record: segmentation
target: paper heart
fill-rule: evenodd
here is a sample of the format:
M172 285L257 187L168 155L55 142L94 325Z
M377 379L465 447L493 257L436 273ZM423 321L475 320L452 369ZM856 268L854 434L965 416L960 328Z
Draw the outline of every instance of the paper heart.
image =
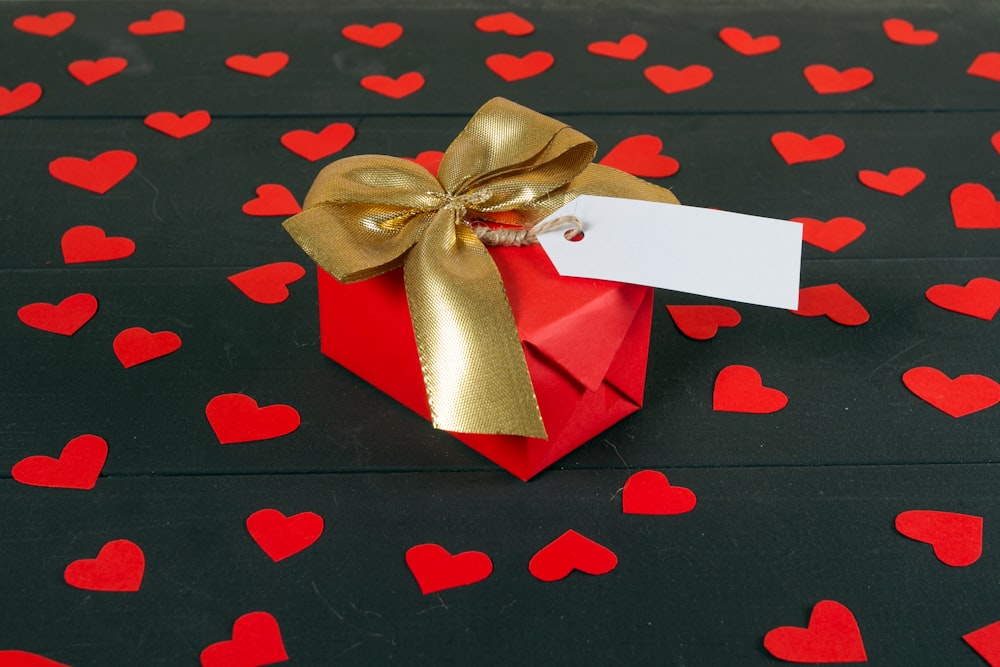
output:
M989 189L982 185L973 183L965 183L954 188L950 195L950 204L955 226L962 229L995 229L1000 228L1000 204Z
M672 515L686 513L694 509L697 502L696 495L689 488L672 486L664 474L653 470L644 470L631 475L624 486L622 494L622 508L624 514L658 515Z
M182 343L178 335L169 331L164 331L153 333L142 327L133 327L121 331L115 338L112 345L115 355L126 369L170 354L179 349Z
M289 55L283 52L274 51L262 53L257 56L253 56L245 54L238 54L228 57L225 62L226 66L235 71L265 78L271 77L286 67L289 61Z
M249 298L257 303L268 304L282 303L289 297L287 286L305 276L305 270L301 265L291 262L275 262L241 272L228 277L228 280Z
M431 151L423 151L414 158L403 158L419 164L436 177L438 172L439 166L444 153L440 151L429 150Z
M17 86L11 90L4 87L0 86L0 116L4 116L24 109L31 106L39 101L43 91L39 84L32 82L26 82Z
M798 133L785 131L773 134L771 138L772 145L779 154L789 165L832 158L844 151L845 145L844 140L835 135L829 134L820 135L810 139Z
M962 636L963 640L981 657L992 667L1000 667L1000 620Z
M357 43L377 48L383 48L398 40L403 35L403 28L400 24L393 22L384 22L371 26L356 24L345 26L341 32L343 37Z
M452 588L474 584L489 577L493 570L493 563L487 554L477 551L467 551L453 555L440 545L429 543L414 546L407 550L405 557L406 563L424 595Z
M922 170L912 167L900 167L892 169L887 175L869 170L862 170L858 172L858 178L861 183L872 189L902 197L909 193L925 180L925 174Z
M494 14L481 17L475 21L475 27L480 31L489 33L502 32L508 35L515 36L525 36L534 32L535 28L531 22L512 12L504 12L502 13Z
M771 35L754 37L746 31L735 27L726 27L719 31L719 38L733 50L745 56L754 56L772 52L780 48L781 43L779 37Z
M234 622L231 639L211 644L200 653L200 660L202 667L259 667L287 661L288 657L277 621L271 614L261 611L255 611L241 616Z
M799 309L789 311L795 314L806 317L815 317L824 315L833 322L846 326L858 326L868 321L870 317L867 310L838 283L810 287L801 289L799 293Z
M848 217L836 217L825 222L820 220L804 217L795 217L790 221L803 223L803 241L812 245L831 252L836 252L860 237L866 231L866 226L859 220Z
M300 212L302 208L289 190L280 184L262 184L255 189L257 197L244 203L242 207L242 213L253 216L290 216Z
M351 142L356 134L353 127L346 123L331 123L318 133L305 130L294 130L284 133L280 140L282 145L297 155L311 161L317 161L341 150Z
M0 665L7 667L71 667L63 663L57 662L37 654L18 650L0 650Z
M902 377L903 384L915 395L936 408L955 418L961 417L987 409L1000 402L1000 384L985 376L973 374L962 375L952 379L940 371L931 367L916 367L905 372Z
M260 407L252 397L239 393L216 395L206 406L206 416L220 444L233 444L272 439L286 435L296 430L300 424L300 414L289 405L278 404Z
M133 22L129 25L128 29L131 34L142 36L156 35L181 32L185 29L185 16L179 12L172 10L161 10L153 13L148 20L141 20Z
M485 61L488 68L505 81L511 82L536 76L549 69L555 62L554 57L551 53L544 51L535 51L520 57L502 53L489 56Z
M530 559L528 567L531 574L541 581L550 582L565 578L575 570L594 575L603 575L613 570L618 565L618 558L611 550L570 529L540 550Z
M1000 82L1000 52L985 52L977 56L966 71L967 74Z
M713 79L713 73L711 69L702 65L689 65L679 70L666 65L654 65L644 69L644 77L664 94L671 94L695 89L704 86Z
M630 34L623 37L618 42L610 41L599 41L588 44L587 52L597 55L624 60L635 60L641 56L646 50L648 45L647 40L636 34Z
M885 33L889 40L903 45L922 46L933 44L937 41L939 36L937 32L930 30L915 30L913 25L908 21L896 18L885 19L882 25Z
M724 306L705 305L695 306L668 305L667 309L674 323L683 335L696 340L709 340L717 334L719 327L734 327L740 323L741 317L738 311L732 307Z
M932 545L935 555L942 563L954 567L962 567L970 565L980 558L982 550L983 517L949 512L925 510L911 510L900 513L895 520L895 526L898 532L911 539Z
M1000 130L991 136L991 144L996 152L1000 154Z
M659 178L671 176L679 170L679 163L674 159L660 153L663 147L662 140L652 135L636 135L623 140L614 147L598 163L616 168L636 176L647 178Z
M29 456L15 464L12 469L12 478L22 484L39 487L90 490L95 486L108 454L108 446L104 439L96 435L84 434L71 439L63 448L58 458L41 455Z
M68 72L81 83L88 86L111 77L125 70L128 64L126 58L116 57L106 57L95 61L89 60L79 60L71 62L68 66Z
M185 138L202 131L210 125L211 117L207 110L195 110L181 116L173 112L163 111L150 114L144 120L144 125L177 139Z
M932 303L944 309L989 321L993 319L1000 309L1000 281L989 278L982 277L972 279L964 286L945 284L936 285L929 288L926 292L927 299Z
M56 11L44 17L37 15L26 15L16 18L13 22L13 28L23 32L48 37L53 37L65 31L75 23L75 15L67 11Z
M865 67L855 67L840 71L830 66L821 64L807 66L804 70L805 78L815 91L820 94L834 94L852 92L870 85L874 79L873 73Z
M822 600L813 607L807 628L784 626L770 630L764 637L764 646L771 655L780 660L799 663L830 663L867 662L867 657L859 627L853 613L845 606L833 600Z
M760 374L752 367L741 365L731 365L722 369L716 378L713 395L713 409L717 411L762 414L774 413L786 407L788 400L787 396L779 390L763 386Z
M421 90L425 83L423 75L416 71L403 74L395 78L383 75L371 75L361 78L360 85L365 89L393 99L401 99Z
M26 305L20 308L17 314L19 319L28 326L37 329L66 336L72 336L97 313L98 301L93 295L86 293L78 293L65 298L57 305L41 302Z
M64 577L67 584L79 589L107 592L134 592L140 589L145 567L144 553L138 545L126 539L120 539L105 543L95 559L83 559L72 562L65 568Z
M269 508L256 511L246 519L246 528L253 539L258 545L274 562L278 562L302 551L312 545L321 535L324 529L324 522L321 516L312 512L303 512L290 516L286 516L278 510Z
M103 229L95 226L83 225L71 228L64 233L61 240L61 248L65 264L109 261L124 258L133 254L135 250L135 243L127 237L107 237Z
M60 157L51 161L48 168L51 176L62 182L99 194L104 194L131 173L138 162L135 154L126 150L108 150L89 160L77 157Z

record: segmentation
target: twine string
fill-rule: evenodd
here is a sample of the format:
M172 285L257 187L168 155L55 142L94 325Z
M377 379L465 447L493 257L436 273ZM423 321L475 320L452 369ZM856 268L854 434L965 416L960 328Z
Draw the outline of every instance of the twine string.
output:
M545 221L528 228L492 228L483 224L469 223L469 226L480 240L486 245L495 246L511 246L515 247L538 244L537 235L567 224L572 226L563 234L567 239L571 239L582 233L583 227L582 223L575 215L565 215Z

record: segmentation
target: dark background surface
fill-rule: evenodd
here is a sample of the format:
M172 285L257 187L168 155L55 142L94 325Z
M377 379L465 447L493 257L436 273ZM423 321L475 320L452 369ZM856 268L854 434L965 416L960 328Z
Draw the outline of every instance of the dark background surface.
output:
M590 3L592 7L380 4L372 7L214 0L173 5L116 2L0 4L0 86L36 81L45 91L37 105L0 119L0 600L0 648L34 651L69 665L196 665L202 648L229 637L236 617L260 609L277 618L292 664L605 664L734 665L777 664L761 645L769 628L804 624L817 601L835 599L855 612L871 664L984 665L960 636L1000 619L998 592L1000 406L955 420L910 394L899 377L915 365L1000 378L998 325L939 309L923 297L929 286L1000 275L1000 230L956 230L947 199L954 186L973 181L1000 193L1000 157L989 140L1000 128L1000 83L964 74L976 54L999 50L1000 7L990 3L897 3L870 9L850 3L658 3L658 7ZM348 121L358 135L337 157L367 152L406 156L445 148L476 108L498 94L569 122L607 150L633 134L656 134L682 168L664 184L683 202L779 218L852 216L865 222L868 232L836 254L805 245L802 286L839 282L871 312L871 321L855 329L779 310L737 305L744 321L701 343L679 333L664 306L709 302L679 293L657 293L645 407L528 483L521 483L320 355L312 264L272 218L248 217L240 209L262 183L282 183L301 199L319 168L279 145L283 132ZM909 508L963 512L985 517L983 558L967 568L950 568L893 529L893 517ZM303 417L297 432L272 441L220 447L203 415L206 402L226 392L246 392L263 404L290 403ZM110 457L94 490L30 488L11 479L10 469L29 454L57 455L69 438L95 432L109 441ZM64 584L63 568L121 537L140 544L148 560L142 587L137 593L89 593ZM482 583L423 596L403 562L406 548L425 542L490 554L495 572ZM621 564L608 575L541 583L526 568L536 551L571 527L614 550ZM263 507L323 515L326 531L311 548L275 564L249 538L243 520ZM712 386L720 368L747 363L790 397L788 408L770 416L712 412ZM674 517L623 516L619 491L632 471L654 468L699 495L694 511ZM139 166L105 196L51 179L47 164L59 156L89 157L114 148L135 152ZM17 308L32 302L56 302L75 292L92 292L101 303L97 316L70 339L32 329L17 320ZM110 263L64 265L58 243L65 229L88 223L136 241L136 254ZM254 304L225 279L237 272L273 261L294 261L310 269L280 305ZM132 325L177 332L184 347L166 358L124 370L110 348L116 333ZM769 145L779 131L839 135L847 149L832 160L789 166ZM873 69L875 83L855 93L818 96L801 75L813 63ZM504 83L482 64L488 54L553 52L556 66L533 79ZM644 80L645 66L711 66L715 79L698 90L666 96ZM208 130L178 141L142 125L149 112L208 109L214 118ZM857 170L918 166L928 179L903 199L858 183ZM384 98L357 85L365 74L422 72L426 87L401 101ZM716 35L726 25L782 37L781 50L753 58L734 53ZM403 24L404 37L384 50L353 44L338 34L347 23ZM226 69L229 54L289 52L290 64L269 80ZM65 73L69 61L126 56L129 69L87 88ZM631 62L590 55L585 45L632 32L649 40L648 52ZM52 39L12 29L15 17L69 9L76 25ZM537 27L527 38L478 32L474 19L513 7ZM188 27L178 35L132 36L126 26L166 7L184 12ZM893 16L941 33L937 44L917 48L889 42L880 23Z

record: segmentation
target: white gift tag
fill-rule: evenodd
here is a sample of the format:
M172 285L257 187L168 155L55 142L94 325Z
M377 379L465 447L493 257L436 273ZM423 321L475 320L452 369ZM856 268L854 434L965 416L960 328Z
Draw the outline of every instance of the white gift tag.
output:
M582 221L584 237L576 242L564 238L565 227L540 233L537 238L560 275L625 282L754 304L793 309L798 307L802 225L794 222L695 207L582 194L545 220L571 215Z

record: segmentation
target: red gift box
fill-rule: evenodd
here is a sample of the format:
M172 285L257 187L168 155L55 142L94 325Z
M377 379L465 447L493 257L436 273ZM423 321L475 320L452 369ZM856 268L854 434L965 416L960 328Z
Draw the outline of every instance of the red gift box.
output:
M515 320L548 439L503 435L450 433L522 480L527 480L641 406L643 395L651 323L653 290L647 287L605 281L560 277L539 245L519 247L493 247L489 250L501 274ZM407 303L401 268L354 284L342 284L322 269L318 269L321 342L321 352L429 420L430 412Z

